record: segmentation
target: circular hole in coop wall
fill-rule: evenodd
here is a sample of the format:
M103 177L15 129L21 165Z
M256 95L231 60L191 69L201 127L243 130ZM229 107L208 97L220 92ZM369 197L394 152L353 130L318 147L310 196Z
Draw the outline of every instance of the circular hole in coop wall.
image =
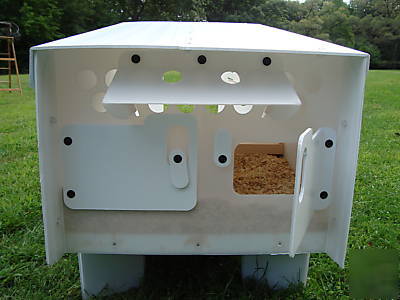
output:
M92 106L97 112L101 112L102 113L106 112L106 110L103 104L103 99L105 95L104 93L98 93L96 94L95 94L92 100Z
M218 114L222 112L224 110L225 106L226 105L207 105L206 107L208 111L209 111L214 114Z
M227 71L221 74L221 80L226 83L228 84L232 84L232 85L240 83L240 77L238 73L236 72L231 71Z
M237 113L241 114L245 114L249 113L252 109L253 105L234 105L234 108Z
M112 69L108 71L105 76L105 83L108 88L111 84L111 82L112 82L117 71L117 69Z
M148 104L149 109L153 112L156 113L160 113L164 112L164 104Z
M171 70L163 73L162 79L164 82L171 83L176 83L182 80L183 77L181 72L175 70Z
M79 72L76 78L78 86L82 89L85 90L89 90L95 87L97 83L97 77L95 73L93 71L89 70L84 70Z

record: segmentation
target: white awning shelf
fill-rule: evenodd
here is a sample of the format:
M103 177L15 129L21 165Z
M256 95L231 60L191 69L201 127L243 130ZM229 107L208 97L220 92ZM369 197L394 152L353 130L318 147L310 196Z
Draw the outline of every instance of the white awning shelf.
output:
M296 92L286 76L277 57L273 66L267 67L263 65L259 55L246 55L246 60L234 62L238 55L228 53L220 57L214 54L207 55L207 64L201 65L195 60L196 56L182 52L147 52L140 55L140 63L131 63L131 52L121 56L117 72L103 100L104 104L127 104L131 103L142 104L160 103L169 104L183 104L216 105L220 104L289 105L300 106L301 102ZM178 82L167 82L163 76L167 71L174 71L179 74L181 78ZM222 80L223 74L227 74L226 81Z

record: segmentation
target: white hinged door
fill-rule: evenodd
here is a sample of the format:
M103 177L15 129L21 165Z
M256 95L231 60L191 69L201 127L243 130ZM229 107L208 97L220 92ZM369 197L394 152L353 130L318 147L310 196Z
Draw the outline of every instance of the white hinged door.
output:
M292 218L289 249L289 254L293 257L296 253L307 231L312 216L315 210L321 210L327 208L332 200L332 185L334 166L336 143L336 134L334 130L330 128L320 128L314 133L312 129L308 128L299 136L296 161L296 176L294 196L293 201Z

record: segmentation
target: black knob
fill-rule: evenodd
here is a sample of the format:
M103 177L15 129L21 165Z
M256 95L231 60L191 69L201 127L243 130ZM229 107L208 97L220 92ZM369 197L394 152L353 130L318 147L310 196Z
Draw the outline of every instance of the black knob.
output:
M198 56L198 60L197 58L199 64L205 64L207 60L207 58L203 55Z
M270 57L264 57L263 59L263 63L266 67L267 66L271 65L272 61Z
M333 141L330 139L329 139L325 141L325 145L327 148L331 148L333 145Z
M219 163L223 164L227 162L227 156L225 155L220 155L218 158Z
M132 62L136 64L140 62L141 59L139 55L135 54L136 55L132 55L131 60Z
M68 190L67 193L66 192L68 198L74 198L75 196L75 192L72 190Z
M72 138L70 137L65 137L64 140L64 144L68 146L72 144Z
M326 191L322 191L320 194L320 198L322 199L326 199L328 197L328 193Z
M181 163L183 159L181 155L177 154L175 156L174 154L173 161L176 163Z

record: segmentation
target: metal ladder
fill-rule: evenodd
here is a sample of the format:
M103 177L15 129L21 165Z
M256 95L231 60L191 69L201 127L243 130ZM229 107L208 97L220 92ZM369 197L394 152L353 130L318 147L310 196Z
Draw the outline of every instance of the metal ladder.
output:
M14 44L14 37L4 36L0 36L0 44L6 44L6 52L0 52L0 70L7 70L7 75L8 73L7 80L0 80L0 91L8 91L10 92L15 91L19 91L21 95L23 94L21 84L19 73L18 65L16 55ZM15 69L15 73L17 78L18 87L12 87L12 64L14 64ZM3 88L2 84L7 84L7 88ZM5 68L4 65L5 62L7 65Z

